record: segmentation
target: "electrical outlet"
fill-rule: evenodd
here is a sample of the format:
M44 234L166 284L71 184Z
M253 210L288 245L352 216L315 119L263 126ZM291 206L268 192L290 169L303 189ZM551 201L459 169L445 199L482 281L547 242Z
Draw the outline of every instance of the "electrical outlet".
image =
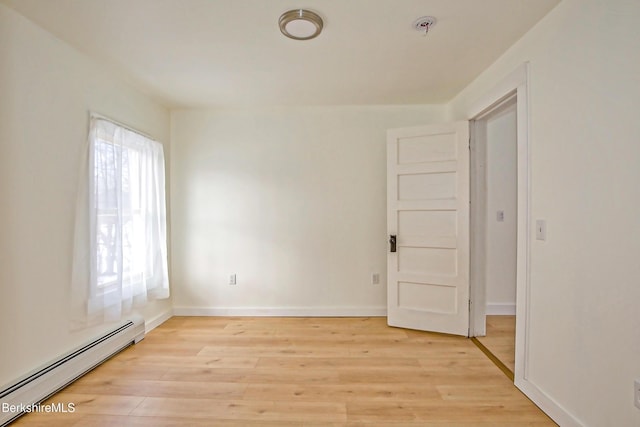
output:
M500 210L496 212L496 220L499 222L504 222L504 211Z
M640 380L635 380L634 383L634 403L637 408L640 409Z
M229 284L232 285L237 285L236 274L231 274L229 280Z
M376 285L380 284L380 274L378 273L372 273L371 278L371 284Z

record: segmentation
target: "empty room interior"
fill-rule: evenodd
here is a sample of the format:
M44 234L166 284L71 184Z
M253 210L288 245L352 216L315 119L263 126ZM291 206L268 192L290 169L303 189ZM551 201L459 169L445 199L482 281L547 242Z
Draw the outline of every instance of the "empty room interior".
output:
M265 426L358 425L431 426L640 426L640 47L639 0L269 0L0 0L0 425L95 426Z

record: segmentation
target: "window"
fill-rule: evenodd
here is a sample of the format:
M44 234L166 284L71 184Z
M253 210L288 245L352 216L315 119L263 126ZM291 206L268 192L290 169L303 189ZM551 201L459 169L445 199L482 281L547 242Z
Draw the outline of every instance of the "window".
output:
M88 235L86 239L76 239L76 244L88 244L88 256L82 256L77 247L73 273L88 271L86 281L74 279L74 287L83 286L89 288L79 292L85 296L86 315L102 317L106 320L114 320L135 307L143 305L148 299L169 297L167 258L164 159L162 144L104 118L92 117L89 138L88 169L84 176L88 183L82 202L77 205L81 227L86 224ZM89 264L86 269L75 264L84 262Z

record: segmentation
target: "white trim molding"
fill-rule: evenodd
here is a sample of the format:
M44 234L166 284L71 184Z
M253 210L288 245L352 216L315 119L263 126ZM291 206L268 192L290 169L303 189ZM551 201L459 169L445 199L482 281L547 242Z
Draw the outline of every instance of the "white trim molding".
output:
M173 312L174 316L233 316L278 317L382 317L386 316L386 307L174 307Z
M539 407L551 418L559 425L563 427L582 427L585 425L572 415L561 405L546 393L539 389L536 385L529 381L515 378L515 385L533 402Z
M486 315L516 315L516 303L487 303L486 308Z
M523 94L517 90L520 88L528 90L529 63L525 62L504 78L489 91L473 103L467 112L467 119L480 119L487 113L493 110L505 101L513 96L514 92L519 96Z
M149 334L148 333L165 322L169 319L174 315L172 309L169 309L163 312L149 320L150 321L145 322L145 333Z

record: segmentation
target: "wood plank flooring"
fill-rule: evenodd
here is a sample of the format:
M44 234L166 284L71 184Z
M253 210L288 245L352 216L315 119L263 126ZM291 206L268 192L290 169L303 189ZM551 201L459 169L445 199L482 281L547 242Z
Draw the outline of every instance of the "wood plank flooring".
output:
M513 373L515 370L515 325L516 317L507 315L488 315L486 321L486 337L476 337L483 345Z
M367 425L386 426L498 427L515 426L539 427L556 425L520 392L486 356L468 339L387 327L385 318L256 318L174 317L150 333L143 341L119 354L49 399L48 403L75 403L76 412L64 414L31 413L18 419L14 426L361 426Z

